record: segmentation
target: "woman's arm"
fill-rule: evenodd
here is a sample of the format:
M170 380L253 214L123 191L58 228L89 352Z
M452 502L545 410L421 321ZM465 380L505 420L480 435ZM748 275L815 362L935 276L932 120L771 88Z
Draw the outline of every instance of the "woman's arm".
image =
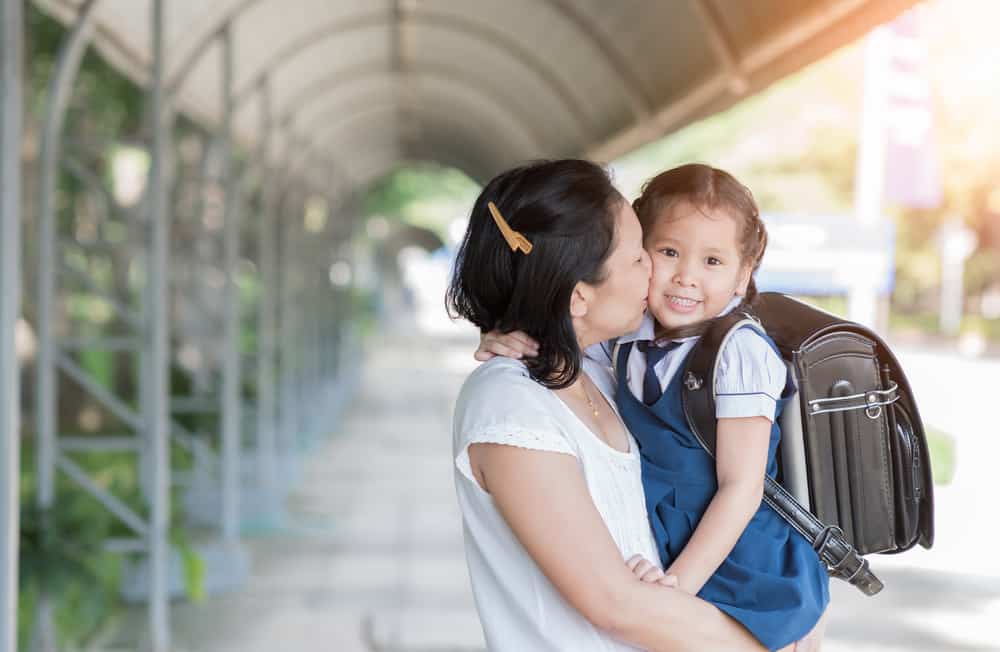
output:
M577 460L565 454L527 450L511 446L492 444L474 444L468 449L473 472L483 488L491 494L498 509L529 554L565 599L594 625L630 643L652 651L697 650L761 650L759 644L743 627L708 603L677 590L643 582L632 575L594 505Z
M677 577L680 590L696 595L733 548L748 523L761 504L771 428L771 421L764 417L724 418L718 420L716 462L718 489L687 544L665 572Z

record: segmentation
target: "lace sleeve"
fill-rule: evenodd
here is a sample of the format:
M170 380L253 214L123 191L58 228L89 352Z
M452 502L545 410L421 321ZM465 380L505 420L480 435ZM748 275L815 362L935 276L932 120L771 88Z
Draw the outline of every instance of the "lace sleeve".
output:
M523 419L513 418L498 420L470 427L463 438L463 442L455 457L456 468L469 480L478 485L471 469L468 451L470 445L486 443L512 446L528 450L566 454L577 457L577 452L572 444L553 422L546 423L549 419L542 419L533 424L526 423Z

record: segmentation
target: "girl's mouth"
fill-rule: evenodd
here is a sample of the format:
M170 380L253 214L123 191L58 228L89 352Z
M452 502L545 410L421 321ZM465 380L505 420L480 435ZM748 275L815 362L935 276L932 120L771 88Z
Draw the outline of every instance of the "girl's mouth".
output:
M669 307L673 310L683 313L689 313L696 309L700 301L680 296L669 295L666 297Z

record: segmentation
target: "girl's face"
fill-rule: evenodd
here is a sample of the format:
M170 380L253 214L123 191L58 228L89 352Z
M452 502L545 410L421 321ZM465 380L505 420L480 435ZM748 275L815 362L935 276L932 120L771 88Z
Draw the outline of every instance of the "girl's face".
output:
M605 263L605 279L600 284L592 285L581 282L578 286L578 296L586 297L584 303L575 302L571 308L574 313L574 326L581 344L585 346L622 335L638 328L646 307L650 276L650 259L643 247L642 232L637 216L628 202L621 201L616 213L615 240L612 251Z
M734 296L745 294L752 270L740 258L738 219L724 209L705 211L684 200L671 206L655 220L654 227L645 235L645 246L653 263L648 300L649 310L662 327L672 328L693 324L718 316Z

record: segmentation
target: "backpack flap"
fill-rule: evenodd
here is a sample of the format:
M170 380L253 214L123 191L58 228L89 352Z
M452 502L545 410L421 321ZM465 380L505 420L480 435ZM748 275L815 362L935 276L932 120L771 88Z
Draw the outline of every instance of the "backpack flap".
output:
M879 336L867 328L778 293L761 293L753 309L785 358L792 362L800 392L799 407L803 416L811 510L825 522L838 524L862 552L901 552L918 543L929 549L933 542L933 488L927 442L912 392L899 362Z
M883 398L874 342L854 333L836 331L817 336L802 344L794 353L794 364L803 414L810 500L813 513L823 522L837 525L862 554L895 550L897 545L893 472L890 448L890 427L883 404L869 410Z
M731 313L713 322L701 337L688 357L683 376L682 404L686 418L694 434L708 454L715 458L717 420L715 414L714 382L721 351L729 337L742 327L751 327L763 333L760 324L749 315ZM766 475L763 501L805 538L810 542L831 575L849 582L867 595L874 595L881 591L883 584L871 571L868 564L836 525L822 522L774 479Z

